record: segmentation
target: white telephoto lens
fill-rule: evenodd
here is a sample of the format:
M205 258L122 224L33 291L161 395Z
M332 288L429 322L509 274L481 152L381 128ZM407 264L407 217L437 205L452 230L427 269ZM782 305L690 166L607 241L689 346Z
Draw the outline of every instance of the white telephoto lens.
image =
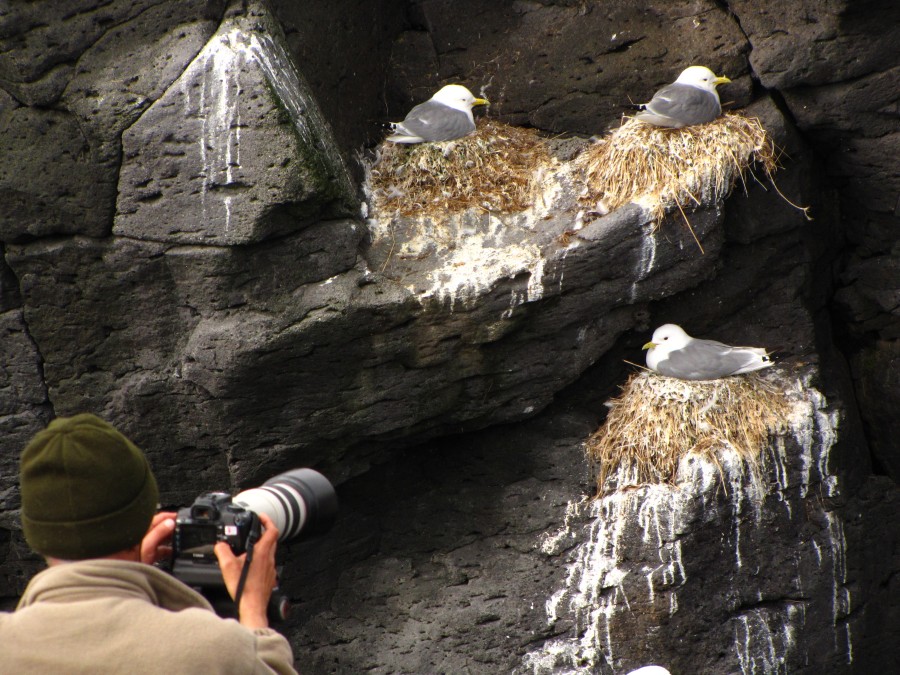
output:
M246 490L235 496L233 502L258 514L264 513L271 518L279 532L279 540L284 541L294 536L302 527L306 520L306 505L301 495L289 485L281 483L275 486L268 486Z

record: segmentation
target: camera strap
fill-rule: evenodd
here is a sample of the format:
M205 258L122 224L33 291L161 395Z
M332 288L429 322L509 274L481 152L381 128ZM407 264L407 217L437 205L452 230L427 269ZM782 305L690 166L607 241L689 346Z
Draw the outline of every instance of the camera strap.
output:
M245 546L246 550L245 558L234 597L234 601L238 620L240 619L240 603L246 580L253 557L254 546L258 537L251 534L248 538Z

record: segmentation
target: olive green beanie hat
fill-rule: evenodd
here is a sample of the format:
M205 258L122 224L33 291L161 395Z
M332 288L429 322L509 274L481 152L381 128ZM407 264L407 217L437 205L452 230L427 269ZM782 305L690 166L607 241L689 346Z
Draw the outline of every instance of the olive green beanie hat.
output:
M68 560L77 560L101 557L131 548L142 540L157 508L158 488L146 457L133 443L109 424L92 414L81 414L72 417L55 419L29 442L21 455L20 476L23 532L29 545L38 554Z

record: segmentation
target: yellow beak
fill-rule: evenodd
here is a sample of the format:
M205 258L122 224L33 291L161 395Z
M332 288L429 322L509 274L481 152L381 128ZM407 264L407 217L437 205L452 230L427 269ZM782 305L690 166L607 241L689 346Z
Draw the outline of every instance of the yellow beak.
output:
M657 346L656 344L651 341L652 342L647 342L644 346L643 344L642 350L646 350Z
M486 99L480 98L476 98L473 103L472 105L474 106L479 105L490 105L490 102Z
M713 84L717 86L723 84L731 83L731 81L728 77L722 76L718 76L713 80Z

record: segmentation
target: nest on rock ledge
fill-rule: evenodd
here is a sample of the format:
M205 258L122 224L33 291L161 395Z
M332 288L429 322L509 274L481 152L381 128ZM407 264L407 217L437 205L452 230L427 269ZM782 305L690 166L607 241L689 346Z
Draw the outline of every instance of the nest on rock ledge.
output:
M650 208L652 220L659 221L668 209L700 206L713 203L728 196L739 178L743 179L754 164L759 165L769 181L778 166L776 146L758 119L727 113L710 123L678 129L660 128L630 118L617 129L584 151L577 160L585 176L586 191L581 201L588 202L598 212L605 213L635 201Z
M473 134L457 140L409 145L383 143L370 171L376 213L401 216L424 215L460 211L470 208L479 208L493 212L512 212L523 211L533 204L538 185L539 167L550 163L550 154L543 139L533 130L506 125L493 120L482 119Z
M756 373L708 381L688 381L662 376L649 371L632 374L622 388L622 394L608 403L610 411L605 422L585 443L587 456L599 465L597 478L598 494L608 489L607 480L614 479L616 488L649 483L675 483L681 458L692 453L702 456L721 468L716 452L729 447L746 463L755 481L759 481L759 458L768 441L769 434L783 430L790 406L784 391L763 376Z

